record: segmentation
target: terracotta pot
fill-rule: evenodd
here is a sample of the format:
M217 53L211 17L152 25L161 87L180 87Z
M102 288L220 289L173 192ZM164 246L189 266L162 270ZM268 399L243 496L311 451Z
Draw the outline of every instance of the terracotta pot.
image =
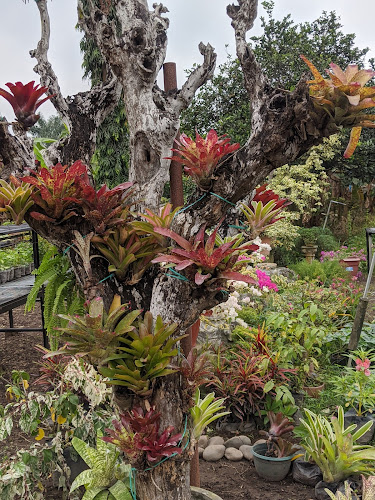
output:
M355 257L349 257L341 260L340 259L340 263L349 273L350 271L351 276L355 276L357 275L360 262L360 259Z
M303 389L309 397L316 398L317 398L321 395L320 394L324 388L325 384L323 382L321 385L317 386L304 386L302 387Z

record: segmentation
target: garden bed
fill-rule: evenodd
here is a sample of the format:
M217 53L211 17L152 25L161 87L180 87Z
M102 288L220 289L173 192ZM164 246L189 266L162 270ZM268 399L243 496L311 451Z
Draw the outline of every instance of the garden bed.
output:
M277 483L266 482L259 478L252 463L244 460L235 464L224 459L217 463L208 463L201 459L200 464L201 483L202 487L212 491L219 495L225 500L239 500L243 499L262 500L267 497L276 500L305 500L313 498L313 489L293 482L290 474L284 481ZM9 379L12 370L24 370L30 373L31 378L30 382L38 376L38 370L37 363L40 359L40 354L32 346L43 344L42 333L25 332L8 334L0 333L1 348L0 353L0 373L3 378ZM18 307L14 312L15 327L22 327L41 326L40 311L39 303L34 311L24 315L24 306ZM0 461L4 456L9 456L22 447L27 448L33 438L27 438L22 434L14 434L10 442L4 441L1 446ZM0 404L6 404L5 388L6 382L0 378ZM59 499L59 493L52 487L50 492L46 494L46 499L50 498ZM8 326L8 315L3 313L0 317L0 324L3 328Z

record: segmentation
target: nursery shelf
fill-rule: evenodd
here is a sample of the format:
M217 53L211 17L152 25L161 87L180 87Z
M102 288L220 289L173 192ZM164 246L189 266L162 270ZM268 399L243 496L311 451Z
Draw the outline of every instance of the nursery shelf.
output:
M26 303L27 298L35 279L35 275L28 275L5 283L0 286L0 315L8 311L9 319L9 328L0 328L0 332L10 333L11 332L43 332L43 343L46 348L48 344L43 318L43 291L40 292L38 296L41 302L41 310L42 328L18 328L14 326L13 313L13 309ZM0 226L0 241L8 240L25 233L31 233L31 243L33 247L33 256L35 269L39 267L39 256L38 239L37 235L28 224L23 224L19 225L14 225Z

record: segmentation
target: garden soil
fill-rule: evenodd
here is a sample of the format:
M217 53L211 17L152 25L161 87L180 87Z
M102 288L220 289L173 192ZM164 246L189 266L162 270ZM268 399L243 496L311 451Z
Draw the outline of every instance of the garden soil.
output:
M216 493L224 500L308 500L314 498L314 492L312 488L293 482L290 475L283 481L274 483L265 481L258 477L252 464L248 461L232 462L223 459L219 462L211 463L200 460L201 486ZM10 378L12 370L25 370L31 375L31 383L38 375L38 361L40 361L40 354L33 346L42 344L43 340L40 332L30 333L18 332L10 334L0 333L0 404L6 404L5 390L7 382ZM23 306L13 310L15 327L41 327L40 305L38 304L34 311L25 315ZM2 457L11 455L18 449L28 446L28 439L20 433L14 433L11 442L1 443L0 450L0 466ZM5 328L9 326L8 313L0 315L0 327ZM53 491L47 498L59 499L59 492Z

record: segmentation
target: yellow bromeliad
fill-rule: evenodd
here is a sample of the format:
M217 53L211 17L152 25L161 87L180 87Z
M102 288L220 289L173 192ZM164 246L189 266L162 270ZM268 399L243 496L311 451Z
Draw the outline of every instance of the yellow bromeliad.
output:
M345 159L351 157L359 141L362 127L375 128L375 114L369 114L364 111L375 106L375 86L365 86L375 75L375 71L369 70L359 70L358 66L354 64L349 65L344 71L338 65L331 63L330 68L327 72L329 79L324 78L317 69L304 55L300 56L307 65L314 76L314 80L309 81L310 89L310 95L317 106L321 107L329 114L336 125L346 127L351 127L351 132L350 139L344 154Z

